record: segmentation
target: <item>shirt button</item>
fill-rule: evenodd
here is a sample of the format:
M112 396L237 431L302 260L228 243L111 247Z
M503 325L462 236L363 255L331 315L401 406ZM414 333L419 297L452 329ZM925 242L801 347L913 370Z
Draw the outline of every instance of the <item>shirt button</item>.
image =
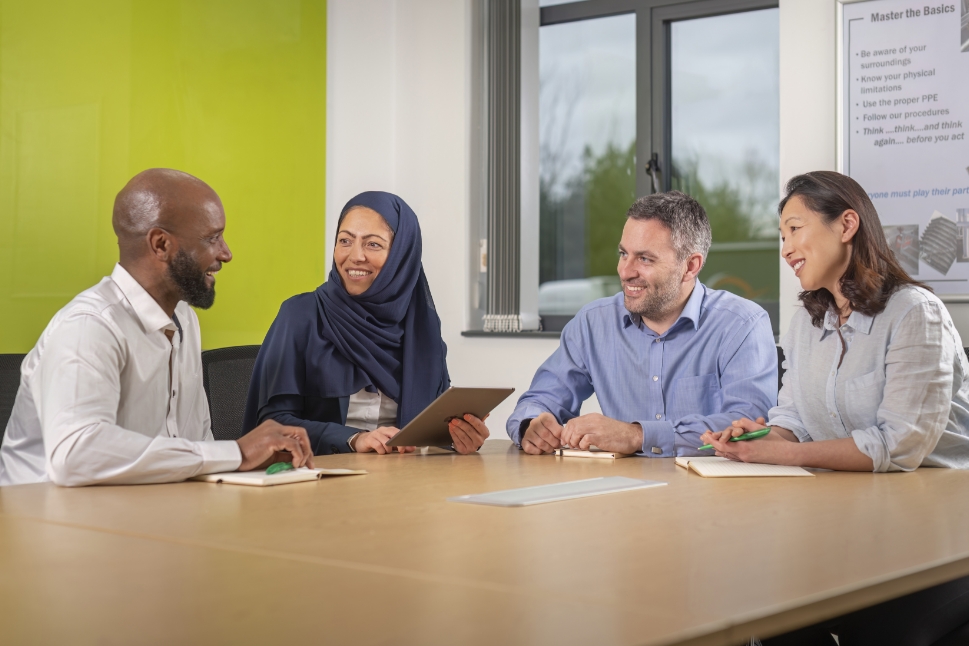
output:
M657 343L661 342L661 339L660 338L656 338L655 341Z
M656 414L655 417L657 420L661 419L662 415L660 414Z
M172 392L172 396L173 398L176 397L176 392L174 389Z
M832 418L836 418L836 414L834 413L832 413L830 414Z
M662 454L662 449L658 447L652 447L650 451L654 454Z
M653 376L653 378L652 378L654 382L657 381L658 381L658 376Z

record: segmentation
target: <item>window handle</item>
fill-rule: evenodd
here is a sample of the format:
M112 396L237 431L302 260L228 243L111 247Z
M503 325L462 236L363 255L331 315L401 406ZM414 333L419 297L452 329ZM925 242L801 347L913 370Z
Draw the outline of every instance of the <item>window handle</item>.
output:
M654 152L651 156L650 160L646 163L645 170L651 179L651 193L655 194L662 190L661 171L658 154Z

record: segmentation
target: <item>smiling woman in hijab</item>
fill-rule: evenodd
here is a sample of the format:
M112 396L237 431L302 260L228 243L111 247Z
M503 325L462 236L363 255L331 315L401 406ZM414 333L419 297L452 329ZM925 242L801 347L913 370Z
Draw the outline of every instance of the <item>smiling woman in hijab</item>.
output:
M312 293L300 294L284 302L258 354L251 380L243 427L247 431L268 418L306 430L315 455L353 451L385 454L393 451L384 443L450 386L440 323L423 269L421 234L416 214L400 197L384 192L365 192L348 201L341 214L334 252L334 262L328 280ZM474 453L488 436L489 431L480 419L470 415L451 421L450 432L458 453ZM401 452L412 452L415 447L398 447Z

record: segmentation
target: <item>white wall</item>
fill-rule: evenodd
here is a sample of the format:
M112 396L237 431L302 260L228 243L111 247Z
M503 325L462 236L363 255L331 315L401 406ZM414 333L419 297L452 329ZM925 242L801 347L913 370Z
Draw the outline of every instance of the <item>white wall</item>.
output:
M779 0L780 142L780 168L781 190L788 179L798 174L816 170L836 170L836 53L835 49L837 0ZM780 258L780 332L784 334L798 305L797 296L800 286L790 267Z
M454 0L328 0L327 228L330 241L343 203L363 190L386 190L400 195L419 215L423 236L423 262L442 323L452 383L464 386L514 386L517 392L487 420L493 437L505 438L504 426L518 396L526 390L537 367L558 345L557 339L467 338L460 335L467 325L469 246L470 193L469 189L471 37L470 2Z

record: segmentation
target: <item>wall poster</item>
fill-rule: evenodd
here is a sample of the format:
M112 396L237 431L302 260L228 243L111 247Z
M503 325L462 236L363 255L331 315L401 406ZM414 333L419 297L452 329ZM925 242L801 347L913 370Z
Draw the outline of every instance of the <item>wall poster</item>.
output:
M906 271L941 294L969 295L969 141L965 138L969 125L969 0L872 0L842 5L842 169L867 190L881 218L887 240Z

